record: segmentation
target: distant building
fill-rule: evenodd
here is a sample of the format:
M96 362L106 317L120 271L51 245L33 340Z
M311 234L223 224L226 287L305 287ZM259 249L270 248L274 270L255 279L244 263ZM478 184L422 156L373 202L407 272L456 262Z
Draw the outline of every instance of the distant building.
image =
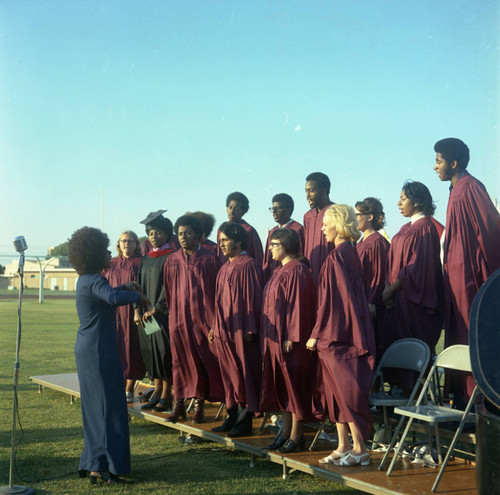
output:
M62 257L52 259L46 267L47 260L41 260L41 266L45 268L44 275L44 289L52 290L71 291L75 291L78 275L74 269L70 266L67 258ZM26 260L24 267L24 287L37 289L40 285L40 262L32 260ZM8 286L19 289L19 283L20 279L17 273L18 267L18 259L12 261L12 263L5 266L5 272L4 277L9 280Z

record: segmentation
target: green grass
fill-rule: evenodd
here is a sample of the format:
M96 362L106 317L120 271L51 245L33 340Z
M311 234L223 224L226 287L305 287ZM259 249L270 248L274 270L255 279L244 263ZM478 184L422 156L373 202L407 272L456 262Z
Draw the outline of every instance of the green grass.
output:
M90 490L88 479L78 479L77 472L79 458L83 447L80 402L70 405L68 395L46 389L42 394L38 394L38 386L30 382L29 376L75 372L73 348L78 325L74 300L56 300L48 298L42 305L35 300L24 300L22 314L23 329L20 358L19 391L19 414L24 434L17 426L17 440L21 439L16 458L16 484L28 486L43 494L86 494ZM97 486L94 490L111 490L115 493L154 494L259 494L321 494L334 493L357 494L361 492L318 478L295 472L286 481L281 478L282 468L263 459L256 459L255 467L251 469L248 454L209 443L185 445L178 442L178 432L134 417L131 426L132 473L127 476L128 484L114 487ZM15 354L17 319L17 300L0 299L0 485L8 485L12 407L12 379Z

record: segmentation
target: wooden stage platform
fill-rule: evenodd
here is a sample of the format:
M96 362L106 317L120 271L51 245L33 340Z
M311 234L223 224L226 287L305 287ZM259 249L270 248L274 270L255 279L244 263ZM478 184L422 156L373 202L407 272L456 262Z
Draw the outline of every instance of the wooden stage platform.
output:
M338 467L330 465L319 465L318 460L329 453L335 445L325 440L320 440L313 451L298 452L286 455L263 450L273 439L275 434L266 427L260 433L259 428L261 421L254 419L254 430L252 436L235 439L230 439L222 434L211 432L212 428L220 424L222 420L214 421L220 404L206 404L206 421L200 424L195 424L189 419L175 423L166 423L165 418L168 413L142 411L140 407L139 396L151 386L141 383L137 387L135 401L129 405L129 414L177 430L182 434L187 434L243 451L250 454L250 463L253 464L254 456L265 457L271 462L282 465L284 479L296 470L349 486L370 494L399 495L423 495L432 494L431 489L438 470L403 460L399 461L390 477L377 469L383 454L378 452L371 452L372 464L366 467ZM445 472L437 493L443 495L477 495L474 463L467 463L459 459L451 460ZM71 403L80 396L78 380L76 373L55 375L34 376L30 379L39 386L40 393L45 387L69 394ZM306 432L306 445L310 445L315 433L312 429Z

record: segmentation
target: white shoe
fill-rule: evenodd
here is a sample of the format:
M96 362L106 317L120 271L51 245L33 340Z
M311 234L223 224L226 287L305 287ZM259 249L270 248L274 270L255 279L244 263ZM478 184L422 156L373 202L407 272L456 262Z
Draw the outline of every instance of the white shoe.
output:
M134 396L133 392L126 392L126 402L129 403L133 403L134 397Z

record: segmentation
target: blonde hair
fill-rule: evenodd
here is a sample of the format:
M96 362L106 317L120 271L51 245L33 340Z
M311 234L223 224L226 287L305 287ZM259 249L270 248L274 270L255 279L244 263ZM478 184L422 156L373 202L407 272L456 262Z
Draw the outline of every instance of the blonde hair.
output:
M116 248L118 253L118 257L123 257L123 253L120 247L120 242L119 242L122 236L127 235L133 237L136 243L136 247L134 253L134 255L142 255L141 250L139 238L135 232L128 230L121 233L118 239Z
M331 222L339 236L351 242L356 242L362 236L358 228L358 224L354 210L350 205L342 204L334 204L329 207L325 213L325 217Z

